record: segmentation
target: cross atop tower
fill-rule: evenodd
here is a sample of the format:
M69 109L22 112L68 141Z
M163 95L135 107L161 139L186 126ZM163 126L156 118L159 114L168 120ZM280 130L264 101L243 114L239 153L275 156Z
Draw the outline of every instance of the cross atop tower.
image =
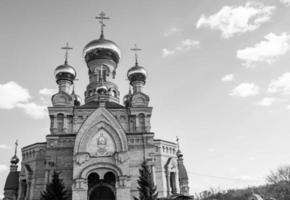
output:
M177 145L177 149L179 152L179 137L177 135L176 139Z
M68 51L73 49L74 48L70 47L68 42L67 41L66 46L60 48L64 50L65 50L65 64L67 64L68 58Z
M143 49L138 48L136 44L135 43L134 48L129 49L135 52L135 62L137 66L138 64L138 51L141 51Z
M103 38L104 36L104 27L106 26L104 22L104 20L109 20L110 18L106 16L105 12L102 11L99 15L99 16L94 17L98 20L99 20L99 22L101 25L101 36L99 37Z
M18 140L16 140L15 145L15 157L17 154L18 144Z

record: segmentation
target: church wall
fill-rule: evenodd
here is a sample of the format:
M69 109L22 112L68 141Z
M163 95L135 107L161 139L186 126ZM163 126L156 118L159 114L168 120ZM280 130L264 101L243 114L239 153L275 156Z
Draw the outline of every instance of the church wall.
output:
M71 135L47 136L48 146L47 150L46 157L48 164L46 167L46 183L49 183L54 170L61 173L60 174L60 178L63 179L64 184L67 188L70 195L71 193L71 187L73 182L72 178L73 170L73 152L75 137L75 135Z
M159 197L167 197L167 196L172 194L171 192L169 176L170 171L168 169L168 165L171 165L169 169L176 173L175 174L175 183L177 191L175 192L179 192L178 172L177 165L176 157L177 145L174 143L162 140L154 140L155 150L155 177L157 188L159 193Z
M154 150L154 146L152 144L153 139L154 135L153 133L140 134L136 133L135 134L131 133L132 134L127 134L129 148L130 166L131 189L131 195L134 196L138 197L137 182L139 178L139 170L141 166L141 165L144 161L144 152L145 154L146 159L151 165L152 163L152 154Z
M29 199L34 200L40 199L39 198L41 190L42 192L45 186L44 181L45 177L44 176L45 163L46 147L46 143L39 143L37 144L31 145L22 149L22 157L23 159L21 164L20 183L21 181L22 180L26 180L27 184L27 188L26 195L27 193ZM21 190L21 184L19 190Z

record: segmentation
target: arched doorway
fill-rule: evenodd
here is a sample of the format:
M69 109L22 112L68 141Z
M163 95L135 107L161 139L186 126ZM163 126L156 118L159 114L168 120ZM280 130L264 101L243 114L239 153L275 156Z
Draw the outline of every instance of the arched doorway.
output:
M115 195L111 188L107 186L103 185L101 185L95 188L91 191L89 200L115 200Z
M100 179L99 175L96 173L91 173L88 177L88 194L89 200L115 200L115 194L116 188L115 190L116 179L115 175L111 172L107 172L104 176L104 179Z

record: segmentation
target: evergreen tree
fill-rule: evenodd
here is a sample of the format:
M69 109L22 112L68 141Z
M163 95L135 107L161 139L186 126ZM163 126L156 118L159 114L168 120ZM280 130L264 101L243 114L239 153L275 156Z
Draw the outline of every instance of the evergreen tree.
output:
M41 193L42 199L45 200L68 200L68 196L67 191L62 180L62 179L59 178L59 174L61 173L57 173L55 170L52 177L53 178L51 183L48 183L46 187L46 190Z
M149 167L146 163L145 161L144 161L141 166L141 169L139 169L139 178L138 182L139 198L134 197L135 200L157 200L157 198L158 194L156 190L157 190L156 186L154 185L152 173Z

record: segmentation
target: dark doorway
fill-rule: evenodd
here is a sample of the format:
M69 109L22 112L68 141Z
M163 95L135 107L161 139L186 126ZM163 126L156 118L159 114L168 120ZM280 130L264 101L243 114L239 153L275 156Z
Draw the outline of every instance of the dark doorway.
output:
M115 196L114 193L109 187L105 186L100 186L98 187L97 187L92 191L90 195L90 199L88 200L115 200Z
M115 200L115 192L116 188L115 187L116 183L116 179L115 175L111 172L107 172L104 176L104 179L100 179L99 175L96 173L91 173L88 177L88 192L89 200Z

